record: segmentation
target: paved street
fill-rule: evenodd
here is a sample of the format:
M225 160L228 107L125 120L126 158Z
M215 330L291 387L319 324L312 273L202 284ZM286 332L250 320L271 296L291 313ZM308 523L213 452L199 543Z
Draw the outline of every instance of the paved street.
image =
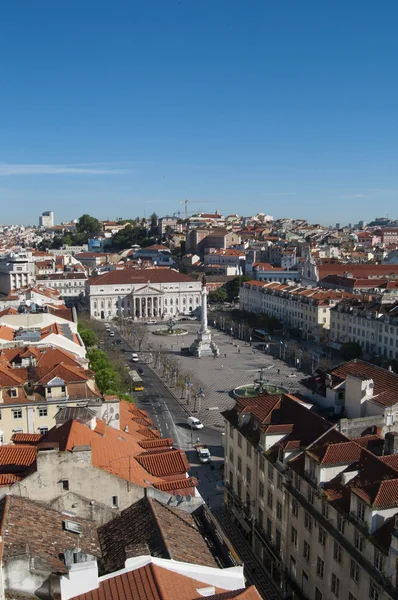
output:
M192 377L193 382L202 387L205 394L201 404L199 417L206 425L221 428L223 427L223 420L220 413L224 410L234 405L234 401L230 394L232 389L241 385L253 382L258 375L261 367L265 367L264 376L270 384L281 386L290 392L300 391L299 379L304 375L283 362L261 352L239 340L234 340L231 336L212 328L212 336L220 350L220 356L216 359L209 357L199 359L194 357L181 355L180 351L182 347L190 346L195 338L200 322L185 322L180 325L190 331L187 335L174 338L166 338L152 334L147 339L153 348L161 348L177 358L181 373ZM152 331L162 326L160 324L147 327ZM192 400L189 408L194 409ZM232 343L240 345L235 347Z

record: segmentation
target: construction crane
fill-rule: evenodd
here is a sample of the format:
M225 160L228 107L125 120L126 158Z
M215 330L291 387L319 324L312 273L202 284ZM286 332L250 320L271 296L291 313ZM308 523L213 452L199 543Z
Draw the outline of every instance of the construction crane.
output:
M188 202L189 204L194 203L200 203L198 204L207 203L213 203L216 201L193 201L186 199L184 200L179 202L180 204L184 204L184 218L187 219L188 217Z

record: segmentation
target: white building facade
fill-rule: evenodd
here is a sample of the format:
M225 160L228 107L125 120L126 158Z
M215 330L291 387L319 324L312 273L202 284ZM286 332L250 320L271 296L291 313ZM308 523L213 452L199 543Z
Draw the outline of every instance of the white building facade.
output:
M196 281L191 278L172 269L161 268L137 270L133 269L115 270L91 279L88 283L90 310L91 317L97 319L109 319L119 316L136 319L169 317L181 314L188 314L200 306L200 293L202 285L200 281Z
M388 359L398 360L398 302L391 304L383 304L379 302L360 303L356 302L345 302L330 311L330 340L335 343L356 342L360 344L364 351L369 354L376 354Z
M7 295L13 290L29 286L35 283L35 263L31 252L22 252L17 254L13 253L10 253L0 259L0 295Z

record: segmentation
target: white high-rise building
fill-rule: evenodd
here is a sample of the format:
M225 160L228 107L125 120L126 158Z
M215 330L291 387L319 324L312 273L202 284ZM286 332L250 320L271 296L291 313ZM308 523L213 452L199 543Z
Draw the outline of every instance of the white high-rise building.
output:
M39 218L39 226L48 228L49 227L53 227L54 225L54 215L53 211L44 211L40 217Z

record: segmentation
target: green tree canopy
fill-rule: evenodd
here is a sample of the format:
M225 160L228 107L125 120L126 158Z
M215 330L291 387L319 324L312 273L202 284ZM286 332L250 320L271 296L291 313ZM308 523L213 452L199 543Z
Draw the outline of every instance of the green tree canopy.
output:
M79 219L76 226L77 232L86 234L88 236L93 236L98 235L101 231L101 225L97 219L87 214L83 214Z
M224 302L226 301L228 297L226 289L224 287L220 287L215 290L209 293L209 298L210 302Z
M356 358L361 358L363 354L362 348L360 344L356 342L347 342L341 345L340 352L343 360L348 361L352 360Z
M154 212L153 212L150 217L150 226L152 227L156 227L158 224L158 217L156 213Z
M240 292L240 288L243 282L248 281L252 278L245 276L238 276L233 279L227 282L225 286L229 300L232 301L237 297L238 297Z

